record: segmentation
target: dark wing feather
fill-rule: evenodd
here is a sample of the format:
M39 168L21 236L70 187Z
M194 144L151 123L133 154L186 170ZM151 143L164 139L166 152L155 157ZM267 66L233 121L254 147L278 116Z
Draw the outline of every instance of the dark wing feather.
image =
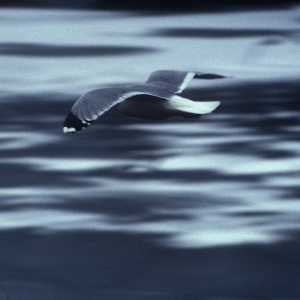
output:
M63 130L65 133L69 132L73 133L81 130L89 125L101 115L108 111L112 107L130 97L141 94L152 94L146 91L145 93L139 85L134 89L129 87L127 88L112 88L93 90L85 94L78 99L73 106L70 113L65 120Z
M194 77L196 79L209 79L207 80L214 79L218 79L227 78L227 77L222 75L210 73L196 73Z

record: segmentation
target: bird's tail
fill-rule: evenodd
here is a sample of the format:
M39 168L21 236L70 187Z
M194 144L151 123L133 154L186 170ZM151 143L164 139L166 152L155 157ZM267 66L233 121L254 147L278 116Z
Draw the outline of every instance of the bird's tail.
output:
M175 95L170 99L169 104L172 109L176 110L193 114L197 114L201 115L202 114L206 114L210 113L216 109L220 104L220 101L200 102L192 101L192 100Z

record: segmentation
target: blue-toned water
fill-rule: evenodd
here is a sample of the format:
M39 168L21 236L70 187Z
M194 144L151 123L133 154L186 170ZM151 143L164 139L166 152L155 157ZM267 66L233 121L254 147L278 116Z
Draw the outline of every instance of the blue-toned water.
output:
M1 9L0 61L1 65L0 84L1 107L0 158L1 169L0 194L0 300L55 299L140 299L144 300L223 299L300 299L300 230L300 117L300 78L299 7L283 10L225 13L164 15L111 12ZM110 110L80 134L66 135L62 133L62 122L79 95L91 89L146 81L150 72L158 69L196 70L227 75L227 79L207 81L196 80L182 93L185 97L196 100L221 100L221 105L214 113L197 119L176 118L152 122L126 117Z

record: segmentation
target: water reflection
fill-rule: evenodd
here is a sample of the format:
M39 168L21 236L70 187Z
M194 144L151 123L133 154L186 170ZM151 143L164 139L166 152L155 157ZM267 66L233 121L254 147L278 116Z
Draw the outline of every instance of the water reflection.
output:
M266 29L258 28L260 29L252 28L242 28L244 29L236 28L225 28L227 29L221 28L165 28L156 31L152 34L166 37L189 38L215 38L219 39L228 38L241 38L277 36L283 37L287 37L291 36L295 33L299 33L299 29L292 30L288 29L284 30L284 29L279 30L273 29Z
M8 299L29 299L34 296L41 296L45 299L93 299L97 298L106 299L137 299L153 300L162 299L184 299L187 295L189 299L218 299L220 294L225 299L279 299L283 298L288 299L298 294L298 280L299 263L298 250L299 244L287 243L270 246L270 245L253 246L249 245L230 247L187 250L160 248L154 246L148 241L142 240L137 236L103 232L101 233L77 231L54 234L34 233L30 230L2 232L0 239L6 241L6 247L1 249L2 273L2 277L7 278L0 284Z
M101 45L97 46L89 45L84 46L78 45L54 45L48 44L20 43L0 43L0 54L5 55L39 57L62 57L93 56L100 56L123 55L132 55L141 53L142 54L155 51L155 49L148 47L118 46L113 46Z

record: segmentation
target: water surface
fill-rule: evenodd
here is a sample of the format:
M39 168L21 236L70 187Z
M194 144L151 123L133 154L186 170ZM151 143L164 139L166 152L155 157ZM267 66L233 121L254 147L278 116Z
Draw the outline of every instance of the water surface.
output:
M300 195L299 182L300 169L299 120L299 9L241 13L162 15L135 15L131 13L1 9L0 14L6 30L0 41L1 78L0 147L1 154L0 209L0 299L238 299L296 299L300 297L299 254ZM221 100L221 106L212 114L196 119L177 118L152 122L129 118L111 110L80 134L68 135L62 134L62 123L72 105L80 94L94 88L145 81L149 73L157 69L197 70L228 75L228 79L208 81L196 80L182 95L195 100Z

